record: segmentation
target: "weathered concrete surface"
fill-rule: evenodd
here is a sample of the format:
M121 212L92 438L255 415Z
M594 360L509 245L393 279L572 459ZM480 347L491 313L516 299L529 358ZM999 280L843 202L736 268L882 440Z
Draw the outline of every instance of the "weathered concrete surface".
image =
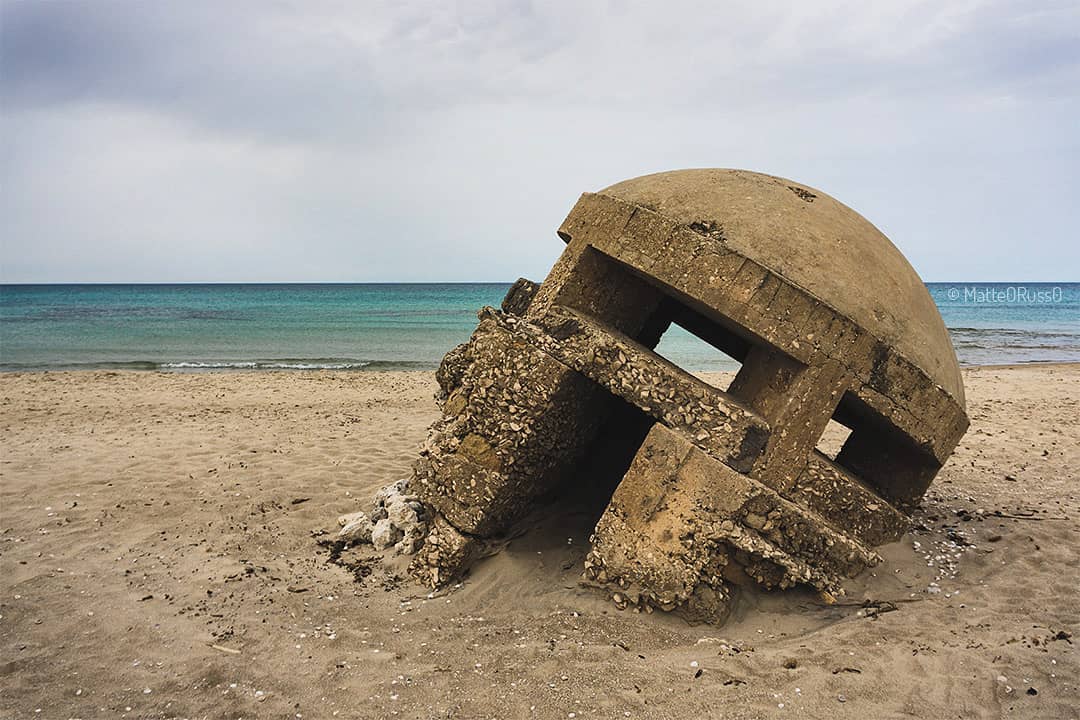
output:
M787 180L743 171L691 170L647 176L583 195L558 231L568 245L542 285L519 279L498 310L484 308L472 340L447 355L437 375L444 417L434 425L407 489L424 503L427 534L411 567L422 580L436 586L460 575L492 539L506 533L535 502L572 476L617 402L641 421L619 448L629 467L597 524L585 570L586 582L606 587L618 604L680 611L694 619L718 621L727 613L734 585L753 583L776 589L805 584L830 597L842 591L842 580L877 562L873 547L899 538L924 492L967 428L962 382L947 332L925 287L897 249L863 217L821 192ZM742 362L742 369L726 391L708 385L651 350L674 322ZM835 459L815 449L830 419L852 429Z
M734 471L667 427L657 423L651 431L601 519L592 538L593 549L586 561L586 578L617 584L624 602L643 603L668 610L685 603L708 607L728 594L723 580L748 575L763 586L785 588L803 582L831 595L840 592L840 579L878 562L877 556L856 540L841 533L811 511L786 499L748 476Z
M889 239L858 213L821 191L793 181L752 172L715 169L695 169L653 174L619 183L597 193L651 211L683 226L714 227L729 249L784 277L790 284L830 303L836 310L921 367L931 379L963 404L963 388L958 365L942 320L923 282Z

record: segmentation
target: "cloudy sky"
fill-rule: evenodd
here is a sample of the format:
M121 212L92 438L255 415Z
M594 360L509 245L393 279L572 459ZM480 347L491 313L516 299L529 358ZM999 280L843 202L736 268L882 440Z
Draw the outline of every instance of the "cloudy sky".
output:
M553 233L579 194L640 174L683 167L740 167L782 175L822 189L854 207L887 233L927 280L1080 281L1080 6L1075 0L1008 2L895 1L503 2L0 0L0 278L4 281L445 281L541 279L562 246Z

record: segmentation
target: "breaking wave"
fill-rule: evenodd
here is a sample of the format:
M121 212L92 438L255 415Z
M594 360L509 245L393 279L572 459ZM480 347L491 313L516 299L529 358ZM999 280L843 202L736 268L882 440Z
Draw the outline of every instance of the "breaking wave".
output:
M140 361L38 364L0 363L0 371L10 372L52 370L126 370L196 372L200 371L267 370L296 371L311 371L328 370L341 371L434 370L438 365L428 362L317 358L310 359L226 360L187 360L162 362Z

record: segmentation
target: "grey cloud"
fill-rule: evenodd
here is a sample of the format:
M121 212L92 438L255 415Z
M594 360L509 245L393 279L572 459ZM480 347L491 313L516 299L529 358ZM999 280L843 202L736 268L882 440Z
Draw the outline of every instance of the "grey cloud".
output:
M331 43L306 47L291 42L288 27L273 21L257 4L224 3L84 2L16 2L4 4L0 57L3 76L0 92L6 107L14 110L90 102L110 102L177 115L214 130L291 140L307 138L343 121L354 127L373 117L372 109L379 101L376 90L368 80L363 53L345 56Z
M111 280L373 280L510 279L521 272L540 276L560 248L551 233L578 194L641 173L686 166L741 166L793 177L833 193L883 227L928 279L1052 279L1080 262L1067 234L1080 218L1069 191L1077 186L1080 10L1070 3L671 3L183 2L0 0L0 226L4 279ZM1034 236L1022 263L1016 259L1017 236Z
M4 100L17 105L102 99L161 107L230 126L246 114L254 129L280 121L285 130L316 129L312 116L342 116L351 122L367 114L485 102L529 101L632 106L652 99L689 107L720 106L733 101L821 100L868 91L890 94L963 92L966 96L1009 83L1013 92L1033 92L1049 73L1060 77L1048 90L1059 93L1076 76L1080 57L1080 9L1049 3L1041 13L1025 13L1015 6L991 4L956 13L937 3L915 4L903 11L823 3L817 15L767 3L755 11L717 4L645 4L608 12L577 4L508 3L503 5L273 3L22 2L5 3L0 54L5 69Z

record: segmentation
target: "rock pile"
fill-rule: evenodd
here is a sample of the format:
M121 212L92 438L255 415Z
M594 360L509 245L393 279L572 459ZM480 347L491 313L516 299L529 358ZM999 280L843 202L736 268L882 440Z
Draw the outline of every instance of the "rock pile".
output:
M393 547L398 553L411 555L416 552L427 533L428 515L423 504L417 497L408 493L408 480L404 479L383 488L376 494L370 514L360 511L340 516L337 522L342 526L336 539L352 544L371 543L378 551Z

